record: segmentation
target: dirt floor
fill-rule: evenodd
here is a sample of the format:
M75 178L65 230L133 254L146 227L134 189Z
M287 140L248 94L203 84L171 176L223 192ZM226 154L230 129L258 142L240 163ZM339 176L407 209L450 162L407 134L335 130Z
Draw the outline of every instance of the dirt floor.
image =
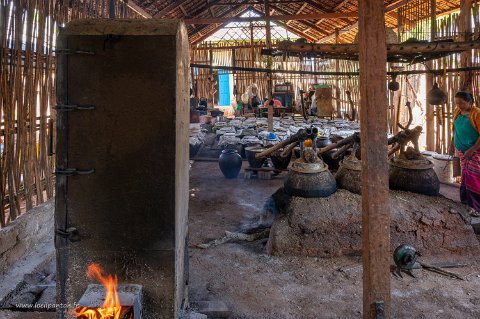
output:
M273 257L266 253L267 238L251 242L241 241L231 241L211 248L201 249L194 246L225 236L225 231L243 231L261 224L265 201L284 183L281 175L271 180L245 180L241 174L238 179L230 180L224 178L215 162L196 162L192 165L190 184L189 252L190 274L189 286L191 303L202 300L221 300L232 310L232 318L278 319L287 318L362 318L362 268L360 257L346 257L327 259L303 257ZM392 318L480 318L480 261L459 257L447 262L468 264L466 267L448 269L465 276L466 280L462 281L423 270L414 270L415 278L404 275L402 279L392 276L391 284L392 296ZM452 199L458 200L458 188L442 185L441 193ZM445 258L440 257L421 260L433 264L446 263Z
M224 302L232 312L231 318L260 319L279 319L296 318L301 319L362 318L362 268L360 257L345 257L328 259L305 257L273 257L266 253L266 238L251 242L233 241L206 249L199 249L194 246L225 236L225 231L246 231L264 226L272 219L264 217L264 204L268 199L283 183L283 175L271 180L245 180L242 174L236 180L228 180L223 177L216 162L196 162L192 165L190 188L189 247L190 265L189 293L192 306L197 301L211 300ZM391 276L393 318L412 318L459 319L480 318L480 261L460 257L446 261L440 257L433 259L421 259L425 262L441 264L446 262L463 263L467 267L448 269L465 276L465 282L422 270L414 270L415 278L404 275L402 279ZM56 314L51 312L12 312L0 309L0 319L54 319ZM441 193L447 197L458 201L458 188L442 185Z

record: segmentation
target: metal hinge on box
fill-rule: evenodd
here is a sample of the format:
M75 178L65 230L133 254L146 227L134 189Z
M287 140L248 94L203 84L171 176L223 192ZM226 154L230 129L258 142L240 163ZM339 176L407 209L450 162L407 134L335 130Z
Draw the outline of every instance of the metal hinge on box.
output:
M93 105L65 105L61 104L55 106L54 109L58 111L66 111L85 110L95 110L95 106Z
M92 174L96 171L93 169L83 170L79 170L75 168L67 168L65 169L56 169L54 173L57 175L71 176L76 175L85 175Z
M95 52L91 51L80 50L66 49L58 49L54 51L56 55L57 54L63 54L67 55L78 54L95 55Z
M62 229L56 229L55 232L56 235L67 239L72 242L76 242L80 241L80 235L78 231L75 227L70 227L64 230Z

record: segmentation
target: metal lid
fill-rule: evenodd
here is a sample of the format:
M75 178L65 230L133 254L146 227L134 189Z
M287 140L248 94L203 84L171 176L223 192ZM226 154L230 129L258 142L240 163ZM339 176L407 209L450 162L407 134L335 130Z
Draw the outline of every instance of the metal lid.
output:
M445 154L436 154L432 156L435 159L445 161L449 161L453 160L453 157L451 155Z
M361 171L361 160L355 159L348 157L341 161L340 165L344 168L347 169L357 171Z
M320 161L313 163L304 162L303 160L298 160L294 162L293 162L290 168L292 171L309 174L315 173L319 173L328 170L328 166L322 161Z
M425 158L426 159L414 160L409 160L401 159L397 157L393 157L390 162L391 165L396 167L415 170L424 170L429 169L434 167L434 166L433 162Z

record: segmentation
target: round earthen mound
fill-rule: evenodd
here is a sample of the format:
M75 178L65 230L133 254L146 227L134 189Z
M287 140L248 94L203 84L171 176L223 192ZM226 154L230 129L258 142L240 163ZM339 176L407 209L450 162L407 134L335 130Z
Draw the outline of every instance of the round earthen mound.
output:
M277 256L288 255L299 256L332 257L344 255L361 255L362 245L362 229L361 196L342 189L326 198L305 198L288 196L281 189L272 196L280 213L275 220L271 229L267 247L269 253ZM457 203L442 196L429 196L408 192L391 190L390 195L391 215L390 238L392 253L400 244L408 244L413 246L425 256L445 254L460 254L470 256L480 254L480 245L470 224L470 218L465 205Z

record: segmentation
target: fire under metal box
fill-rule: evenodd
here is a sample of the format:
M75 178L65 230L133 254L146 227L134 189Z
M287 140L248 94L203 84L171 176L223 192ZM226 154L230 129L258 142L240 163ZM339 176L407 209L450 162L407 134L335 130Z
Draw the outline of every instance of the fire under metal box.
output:
M129 284L131 285L117 285L117 292L120 304L122 307L122 314L121 318L134 319L142 319L142 287L139 285ZM90 284L78 302L77 308L87 308L92 309L102 307L106 293L104 285L94 284Z

